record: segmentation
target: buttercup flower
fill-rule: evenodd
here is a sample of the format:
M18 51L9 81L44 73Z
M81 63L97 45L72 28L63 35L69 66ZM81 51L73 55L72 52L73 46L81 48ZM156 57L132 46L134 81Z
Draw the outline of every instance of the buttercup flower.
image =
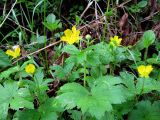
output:
M20 52L20 48L17 44L17 46L13 46L13 50L10 50L10 49L6 51L6 54L13 57L13 59L19 57L21 55Z
M74 26L73 25L72 30L68 29L64 31L64 36L61 37L61 40L67 42L68 44L72 44L79 41L81 38L79 35L80 35L80 31L78 30L76 30L76 26Z
M149 75L153 69L152 65L146 65L148 66L141 65L137 67L138 72L140 77L148 78L149 76Z
M110 37L110 44L117 47L118 46L120 46L122 39L123 38L118 38L118 36L113 36L115 37Z
M34 64L30 64L25 67L25 71L29 74L33 74L35 72L35 68L36 69Z

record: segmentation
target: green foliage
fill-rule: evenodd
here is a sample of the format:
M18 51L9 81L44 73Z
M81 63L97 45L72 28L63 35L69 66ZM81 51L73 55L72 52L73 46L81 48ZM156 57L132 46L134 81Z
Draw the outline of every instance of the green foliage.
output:
M56 16L52 13L50 14L46 17L46 21L43 22L44 26L46 27L51 31L53 31L57 29L57 28L61 28L62 27L62 23L61 25L60 20L56 20Z
M125 96L123 93L123 87L120 85L115 85L118 84L121 82L119 78L115 78L111 76L105 76L100 78L96 81L97 83L93 86L92 86L90 91L83 87L79 84L75 83L70 83L66 84L60 88L59 93L60 94L57 98L65 109L71 109L77 106L77 107L81 109L83 114L88 113L90 113L92 116L97 118L98 119L99 119L104 116L105 112L108 111L113 111L112 104L119 104L125 101Z
M18 110L20 108L24 108L22 107L29 108L33 108L31 109L35 108L33 106L33 101L31 101L31 97L32 98L30 94L28 94L30 93L26 91L29 89L18 89L18 85L17 82L10 81L6 81L3 86L1 84L0 87L1 92L0 94L1 98L0 96L0 103L2 108L3 108L0 113L1 113L0 118L3 120L5 120L7 116L9 107L15 110ZM29 96L30 98L30 99L28 98Z
M65 47L61 50L64 52L71 54L78 54L80 51L73 45L68 45L64 46Z
M1 72L0 76L0 80L7 78L12 74L19 71L20 69L20 67L19 66L15 66L10 68L9 69L2 72Z
M141 78L140 77L137 81L136 87L137 89L137 94L148 93L154 90L158 90L156 91L160 90L160 82L150 78L147 79Z
M136 13L140 12L143 8L147 6L147 1L145 0L143 0L138 3L139 4L132 5L129 9L132 13Z
M132 99L136 96L137 92L136 94L136 89L134 81L134 76L133 75L126 72L122 72L120 73L122 80L123 78L123 83L126 87L125 86L126 92L125 90L127 97L127 99L131 100Z
M40 36L37 38L37 42L40 44L46 43L47 41L47 40L46 36Z
M141 50L145 48L147 48L151 45L152 45L155 40L155 33L151 30L149 30L145 32L144 33L141 39L142 39L136 46L137 49Z
M151 30L147 30L149 31L144 32L142 39L144 46L144 48L148 48L155 40L155 33Z
M18 111L15 115L15 116L14 120L23 119L25 118L27 120L39 120L40 118L40 116L38 112L36 111L38 110L27 110L23 111Z
M4 51L0 49L0 68L3 68L11 65L11 62L9 58L4 52Z
M15 120L17 119L21 119L25 118L27 120L40 120L38 119L45 120L57 120L58 117L56 111L60 111L60 108L56 108L59 107L54 104L56 104L54 99L49 99L49 98L37 109L39 110L32 109L28 109L21 111L17 111L14 116L14 118Z
M30 91L34 96L38 97L38 98L40 102L44 102L48 97L47 98L46 90L48 90L48 83L54 81L51 79L44 79L44 74L42 70L42 68L41 68L37 69L37 70L33 78L33 81L25 81L24 85L25 83L28 87Z
M18 0L12 1L2 0L0 6L2 15L0 17L0 35L1 39L0 52L0 120L125 120L160 120L160 103L159 99L160 93L160 58L160 46L158 30L159 30L159 18L160 14L158 13L159 1L148 2L147 0L134 1L130 0L126 1L114 0L115 1L107 0L83 0L80 5L77 0L31 0L26 2L25 0ZM72 27L74 25L76 25L76 29L80 31L80 41L69 46L65 41L59 41L64 31ZM13 59L4 53L9 47L14 49L14 45L19 45L21 49L19 57ZM137 68L141 65L152 65L153 69L149 75L145 77L141 77ZM112 45L109 38L109 37L121 35L122 39L120 46ZM36 69L34 73L29 74L25 71L28 64L34 64ZM70 34L70 40L75 37ZM143 72L147 74L146 68Z
M129 120L159 120L160 116L159 114L160 110L160 101L155 101L153 104L149 101L139 101L141 102L137 103L136 107L137 108L132 111L131 112L129 116Z

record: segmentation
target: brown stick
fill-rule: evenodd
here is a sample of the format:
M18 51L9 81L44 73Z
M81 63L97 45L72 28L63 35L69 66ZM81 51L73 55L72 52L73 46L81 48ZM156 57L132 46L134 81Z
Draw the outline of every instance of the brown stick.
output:
M48 48L57 44L61 42L62 41L58 41L53 43L52 43L48 45L47 46L40 49L34 52L33 52L21 57L12 63L13 64L14 64L23 59L27 57L28 56L36 54Z

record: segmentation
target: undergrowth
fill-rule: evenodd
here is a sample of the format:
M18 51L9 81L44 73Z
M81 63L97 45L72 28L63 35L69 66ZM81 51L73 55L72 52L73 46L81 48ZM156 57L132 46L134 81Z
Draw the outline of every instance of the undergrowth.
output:
M160 62L160 25L159 21L160 15L159 11L160 5L159 0L108 0L84 0L80 1L70 0L32 0L28 1L22 0L12 0L10 1L4 0L0 2L0 39L1 37L0 47L0 120L160 120L160 67L159 69Z

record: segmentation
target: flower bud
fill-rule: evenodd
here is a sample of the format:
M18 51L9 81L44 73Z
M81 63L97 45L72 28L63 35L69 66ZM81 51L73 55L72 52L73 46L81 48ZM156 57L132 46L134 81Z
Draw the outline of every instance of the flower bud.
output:
M89 34L88 34L84 37L88 40L92 39L91 38L91 35Z

